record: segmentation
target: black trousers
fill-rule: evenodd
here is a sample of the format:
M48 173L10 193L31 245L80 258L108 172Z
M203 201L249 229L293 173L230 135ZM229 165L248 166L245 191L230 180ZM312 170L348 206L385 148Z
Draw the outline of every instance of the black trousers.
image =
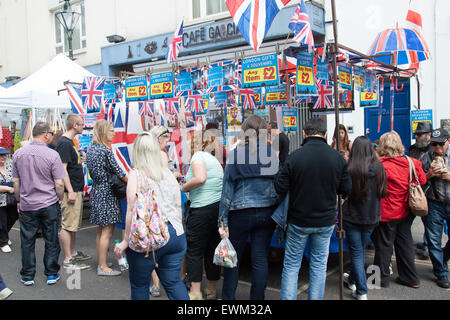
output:
M220 237L218 233L218 220L219 206L220 202L215 203L204 207L196 208L190 208L186 220L186 232L187 248L185 260L188 277L191 282L201 282L203 273L202 260L204 263L207 279L211 281L216 281L220 279L220 266L214 265L213 262L214 252L220 241Z
M9 233L11 229L14 225L15 223L18 219L19 215L17 211L17 206L3 206L5 207L0 207L0 247L2 247L8 244L9 237Z
M380 222L379 226L375 228L372 237L375 247L375 253L374 264L380 267L381 275L381 286L385 287L389 286L390 278L390 272L389 268L394 246L399 278L399 280L410 285L419 285L420 283L415 265L415 250L412 237L411 228L414 216L410 214L405 218L400 220L388 222Z

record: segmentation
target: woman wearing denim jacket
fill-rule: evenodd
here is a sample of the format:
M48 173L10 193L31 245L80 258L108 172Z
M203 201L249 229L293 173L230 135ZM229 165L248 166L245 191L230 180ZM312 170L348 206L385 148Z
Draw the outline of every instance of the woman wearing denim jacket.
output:
M279 163L276 153L267 142L267 124L263 118L253 115L246 120L242 126L244 135L241 139L242 143L229 154L229 159L224 173L222 195L219 210L219 233L222 239L229 238L238 255L238 266L234 268L225 268L222 295L222 300L234 300L238 281L239 265L243 250L250 235L252 270L252 283L250 299L255 300L264 300L268 271L268 264L267 257L272 236L275 228L275 224L271 217L279 201L279 197L274 188L274 180L278 170Z

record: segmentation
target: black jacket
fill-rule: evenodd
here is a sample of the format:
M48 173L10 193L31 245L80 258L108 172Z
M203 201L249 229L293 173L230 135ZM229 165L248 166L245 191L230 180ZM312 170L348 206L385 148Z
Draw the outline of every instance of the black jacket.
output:
M368 199L364 201L354 201L350 195L349 200L345 201L343 208L343 218L344 222L353 227L362 228L371 227L376 226L379 222L381 218L381 200L377 194L377 185L375 171L373 167L371 167L369 172L370 176L369 180Z
M425 148L418 148L415 144L410 146L408 153L409 156L418 160L422 157L421 156L427 152L432 151L432 149L431 145L429 145Z
M324 227L334 225L336 216L337 193L345 196L351 193L352 185L350 177L348 173L347 163L339 153L328 145L325 139L318 137L308 137L305 141L303 147L293 152L288 158L284 167L276 179L275 184L275 188L278 193L283 194L290 191L290 196L288 216L288 222L301 227Z

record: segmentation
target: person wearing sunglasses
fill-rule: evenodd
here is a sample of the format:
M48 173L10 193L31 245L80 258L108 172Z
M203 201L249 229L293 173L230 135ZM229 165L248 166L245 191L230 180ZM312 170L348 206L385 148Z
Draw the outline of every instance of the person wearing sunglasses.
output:
M433 265L433 272L437 279L436 282L438 286L446 289L450 288L448 277L448 262L450 255L450 242L447 241L446 247L442 248L442 236L445 221L449 226L450 220L450 195L449 150L450 135L447 130L442 128L433 131L430 139L431 143L432 151L426 153L420 158L428 180L426 196L427 196L429 209L428 214L425 218L425 232L428 243L429 254Z

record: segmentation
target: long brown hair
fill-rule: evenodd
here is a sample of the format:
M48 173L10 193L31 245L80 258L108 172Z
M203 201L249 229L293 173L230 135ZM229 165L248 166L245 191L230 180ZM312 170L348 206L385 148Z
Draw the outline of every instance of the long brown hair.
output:
M331 147L335 149L336 149L337 144L336 141L336 136L339 135L341 129L342 130L346 133L343 140L340 140L340 150L345 151L350 151L349 148L349 139L347 130L345 126L341 124L339 124L339 126L335 129L333 137L333 141Z

